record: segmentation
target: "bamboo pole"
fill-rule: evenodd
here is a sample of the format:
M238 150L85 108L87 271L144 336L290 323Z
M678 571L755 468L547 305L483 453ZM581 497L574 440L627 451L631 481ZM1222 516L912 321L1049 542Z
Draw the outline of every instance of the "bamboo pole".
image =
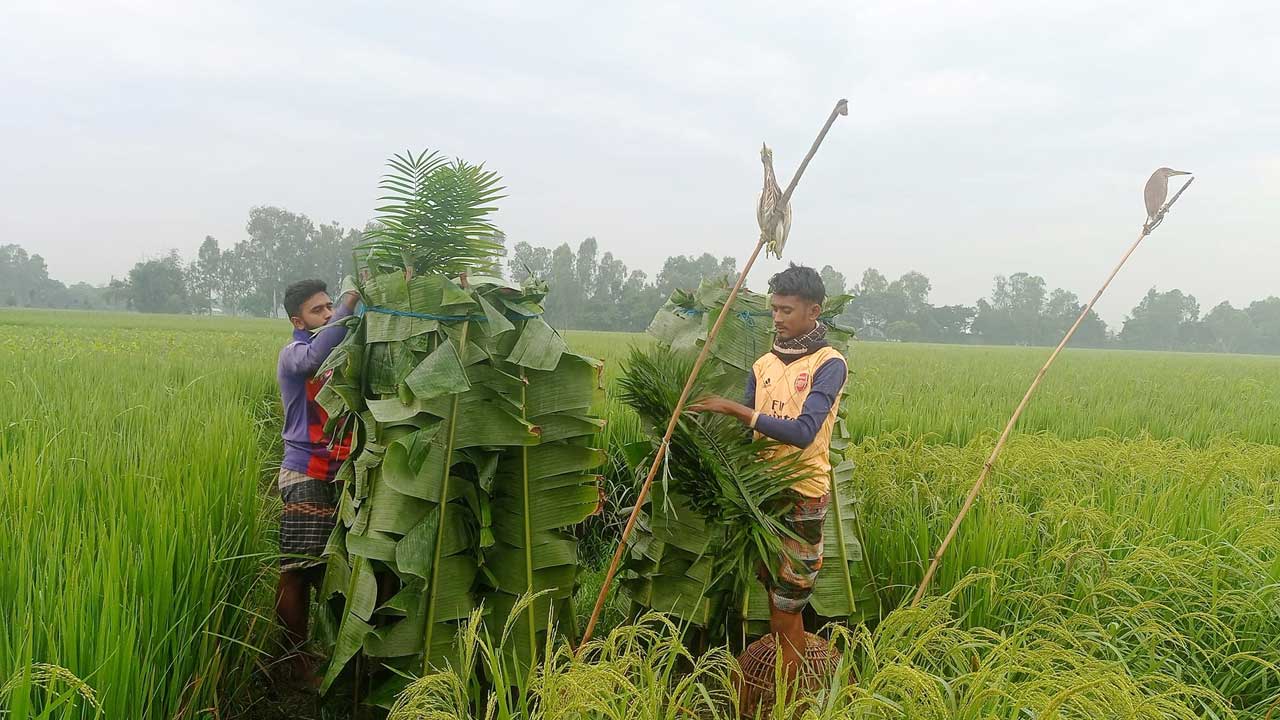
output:
M1126 251L1109 275L1038 372L1008 421L945 537L934 554L930 564L910 603L914 606L918 604L926 592L944 554L957 533L960 525L971 508L1019 418L1050 367L1118 273L1143 240L1162 222L1167 212L1195 178L1191 177L1161 209L1157 216L1144 225L1140 235Z
M590 640L610 591L614 579L641 508L649 493L654 479L664 459L675 428L688 400L697 376L709 354L710 349L765 243L765 237L762 233L733 287L702 347L675 406L646 478L642 485L634 506L622 533L587 626L578 646L579 650ZM847 100L841 98L832 111L811 147L803 159L776 208L780 211L788 205L802 175L838 116L848 115Z

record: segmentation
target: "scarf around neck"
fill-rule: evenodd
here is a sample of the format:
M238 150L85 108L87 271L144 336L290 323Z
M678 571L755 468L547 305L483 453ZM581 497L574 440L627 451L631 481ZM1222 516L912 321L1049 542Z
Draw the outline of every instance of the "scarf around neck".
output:
M772 349L773 353L785 362L793 361L812 353L828 345L826 338L827 327L819 320L814 329L797 337L784 340L775 337Z

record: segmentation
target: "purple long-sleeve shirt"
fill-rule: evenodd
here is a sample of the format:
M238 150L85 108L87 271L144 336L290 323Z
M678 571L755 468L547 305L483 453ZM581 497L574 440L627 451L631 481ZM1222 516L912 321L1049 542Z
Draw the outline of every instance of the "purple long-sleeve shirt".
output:
M315 375L331 352L346 336L346 327L328 327L313 336L310 332L294 329L292 341L282 349L279 356L277 373L284 413L282 468L302 473L317 479L332 480L350 450L346 439L331 450L324 429L328 416L314 399L328 377ZM331 324L349 315L353 310L341 302L331 318Z
M813 441L835 402L847 378L847 365L843 359L832 358L821 365L814 373L809 393L806 398L799 417L792 419L777 418L761 413L756 420L755 431L778 442L806 449ZM750 408L755 408L756 381L754 372L748 374L744 404Z

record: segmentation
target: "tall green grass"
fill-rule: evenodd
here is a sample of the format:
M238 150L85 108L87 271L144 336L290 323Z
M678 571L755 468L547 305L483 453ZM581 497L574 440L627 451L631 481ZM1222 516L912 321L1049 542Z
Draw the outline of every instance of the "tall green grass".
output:
M1044 435L1014 439L941 564L935 583L939 591L952 589L961 626L1010 634L1037 623L1050 623L1094 643L1098 656L1122 662L1132 673L1167 672L1205 693L1216 693L1236 710L1259 717L1280 701L1280 456L1280 448L1225 438L1196 448L1183 441L1093 439L1069 442ZM886 607L896 607L908 599L923 574L923 564L949 526L990 448L986 441L963 447L931 445L905 437L872 439L850 450L862 491L860 506L866 543Z
M0 313L0 474L5 492L0 514L0 684L17 677L0 704L19 716L35 716L61 702L52 717L94 717L98 711L54 682L47 691L28 668L59 666L94 687L103 717L182 718L219 705L221 692L237 686L253 666L254 650L270 623L263 579L271 564L262 480L273 434L272 334L200 329L98 327L86 322L97 317L67 314L52 324L9 323L18 314Z
M628 355L632 347L649 345L651 341L643 334L570 331L564 334L573 351L604 360L604 391L592 413L607 420L596 446L606 450L609 459L601 470L605 500L601 513L586 520L579 529L581 558L594 570L603 566L612 555L636 493L637 483L622 451L625 446L645 439L640 419L632 409L620 400L617 380L621 375L622 359ZM585 585L597 592L602 578L599 573L589 572L585 576ZM586 600L584 596L577 602L581 606ZM614 613L611 617L620 618L620 614ZM583 591L581 595L594 594Z
M762 716L771 720L809 719L928 720L1006 718L1100 718L1156 720L1238 716L1221 696L1185 683L1172 667L1131 668L1109 656L1097 639L1053 619L1040 620L1007 634L960 626L951 597L934 597L920 607L894 610L875 628L828 628L841 658L834 673L816 693L779 703ZM737 663L723 647L695 657L682 643L680 629L662 616L649 615L632 624L621 626L577 651L565 644L549 646L545 662L531 669L513 664L509 634L500 617L484 622L478 611L459 634L457 655L451 668L419 678L399 697L389 720L481 719L490 720L562 720L588 718L623 720L729 719L738 717ZM513 693L491 692L476 680L480 677L501 678Z
M1178 438L1200 446L1226 434L1257 442L1280 444L1280 381L1280 357L1072 349L1065 351L1046 377L1019 423L1020 432L1049 432L1065 440L1100 436ZM847 386L848 426L855 439L900 432L932 442L964 445L980 434L999 432L1049 353L1046 348L990 347L881 343L854 343L849 356L851 376Z

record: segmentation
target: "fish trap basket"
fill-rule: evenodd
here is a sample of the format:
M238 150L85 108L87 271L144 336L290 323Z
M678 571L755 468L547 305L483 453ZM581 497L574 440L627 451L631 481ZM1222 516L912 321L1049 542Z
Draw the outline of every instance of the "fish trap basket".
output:
M775 667L778 649L777 641L773 635L767 635L750 644L738 658L741 674L738 678L739 694L739 713L742 718L752 718L769 714L776 700ZM806 646L803 660L798 676L798 689L801 696L814 693L826 685L834 673L841 657L828 641L812 633L806 633Z

